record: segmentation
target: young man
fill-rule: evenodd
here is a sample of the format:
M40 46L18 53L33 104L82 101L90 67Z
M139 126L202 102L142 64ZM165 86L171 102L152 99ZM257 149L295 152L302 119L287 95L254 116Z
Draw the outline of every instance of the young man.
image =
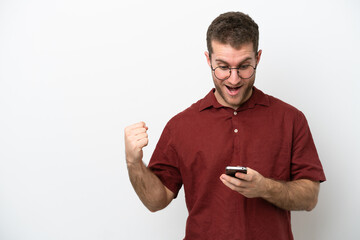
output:
M165 208L177 195L180 188L184 185L186 202L189 213L187 221L185 240L197 239L293 239L291 229L290 210L311 210L316 206L319 190L319 183L326 179L313 142L309 127L303 114L295 108L275 98L265 94L253 86L255 81L256 69L260 61L262 51L258 49L258 26L249 16L239 12L230 12L221 15L214 20L208 28L207 37L208 52L205 53L215 87L208 95L171 119L166 125L147 168L142 161L143 155L142 148L148 144L147 126L142 122L129 126L125 130L126 159L131 182L140 199L151 212ZM224 174L225 166L247 166L247 174L237 172L235 178Z

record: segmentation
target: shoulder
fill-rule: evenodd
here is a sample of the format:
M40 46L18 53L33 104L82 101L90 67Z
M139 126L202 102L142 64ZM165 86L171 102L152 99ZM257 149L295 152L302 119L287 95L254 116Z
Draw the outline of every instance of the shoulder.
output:
M280 99L273 96L269 95L266 94L269 100L269 108L276 113L280 114L284 114L295 117L298 117L303 114L299 109L292 105L281 100Z
M256 88L256 94L257 94L256 98L258 103L263 106L254 108L256 116L267 119L267 121L275 121L286 125L287 126L293 125L297 122L302 122L306 121L305 116L299 109L292 105L278 98L268 94L266 94Z
M199 108L201 103L203 99L200 99L200 100L190 106L177 114L170 119L167 124L167 127L171 129L190 124L198 119L200 114Z

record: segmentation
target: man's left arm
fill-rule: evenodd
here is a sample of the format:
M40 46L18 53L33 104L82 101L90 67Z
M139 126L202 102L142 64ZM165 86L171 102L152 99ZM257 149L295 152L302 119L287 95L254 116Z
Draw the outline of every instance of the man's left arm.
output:
M318 195L320 186L319 182L313 181L306 179L302 179L291 181L279 181L266 178L256 171L250 168L248 168L247 174L239 173L236 174L237 179L224 174L220 176L220 180L228 187L233 190L238 192L248 198L260 197L275 205L276 206L285 210L303 210L310 211L317 205Z

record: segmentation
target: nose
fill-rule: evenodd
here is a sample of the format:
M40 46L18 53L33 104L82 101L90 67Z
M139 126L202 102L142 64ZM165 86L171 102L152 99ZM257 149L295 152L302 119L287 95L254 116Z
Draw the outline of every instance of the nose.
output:
M233 85L237 85L241 80L241 78L240 78L238 73L238 69L235 68L231 68L233 69L229 69L231 70L231 74L229 78L226 80Z

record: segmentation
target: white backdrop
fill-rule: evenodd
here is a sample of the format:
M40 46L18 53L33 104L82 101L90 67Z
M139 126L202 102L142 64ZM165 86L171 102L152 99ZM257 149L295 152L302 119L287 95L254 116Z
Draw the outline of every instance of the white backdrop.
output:
M210 22L221 13L232 10L247 12L260 26L260 47L264 52L257 72L256 87L297 107L307 116L328 181L322 184L318 206L311 212L294 212L292 217L294 236L299 240L360 239L359 219L360 215L359 165L360 155L360 96L359 51L360 33L360 6L359 1L188 1L158 1L64 0L60 1L32 0L0 0L0 240L95 239L183 239L187 214L183 191L169 207L157 213L149 213L138 199L128 179L124 156L123 130L128 125L143 120L149 125L150 144L145 151L145 163L150 156L165 124L171 117L205 95L213 86L204 54L206 48L205 33Z

